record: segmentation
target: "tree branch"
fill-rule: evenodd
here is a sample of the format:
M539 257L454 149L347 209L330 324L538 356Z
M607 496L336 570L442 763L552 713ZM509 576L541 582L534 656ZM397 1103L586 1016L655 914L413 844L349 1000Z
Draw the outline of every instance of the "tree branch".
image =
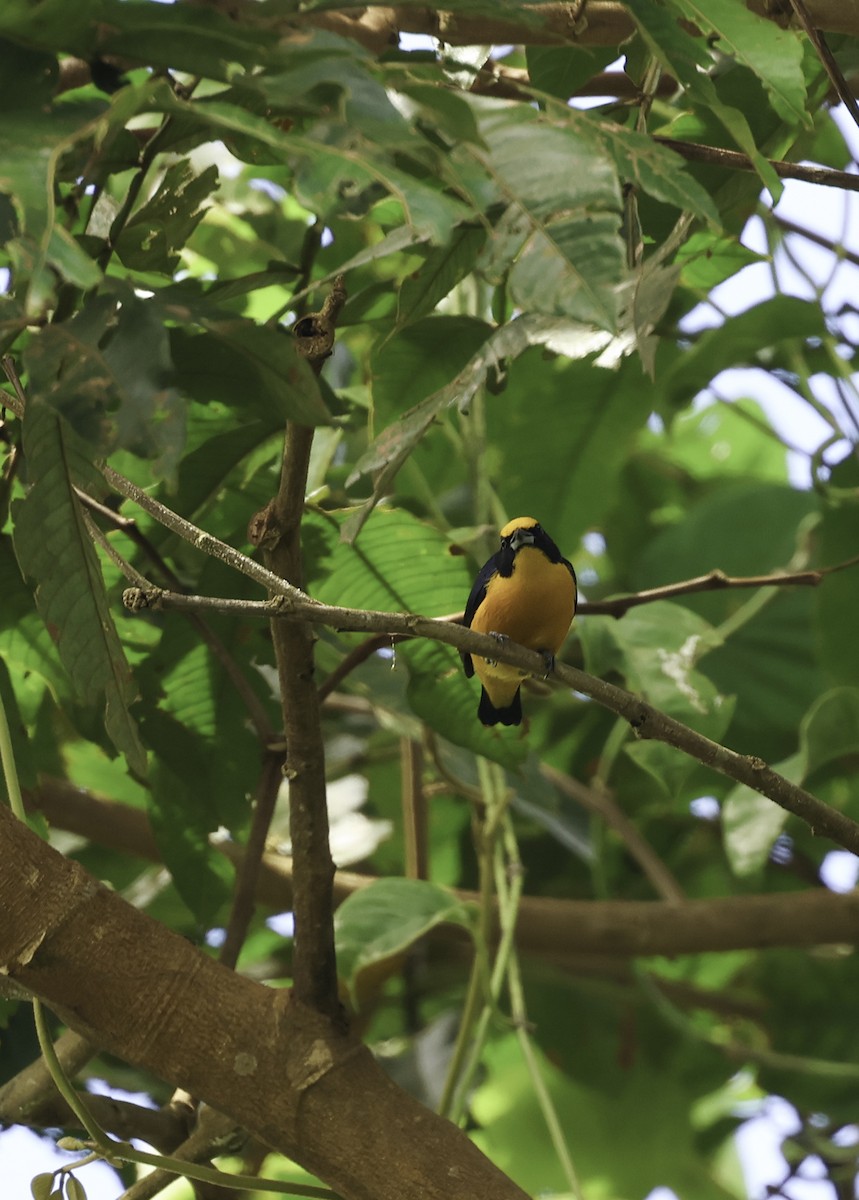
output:
M807 35L819 58L836 93L856 124L859 125L859 106L854 95L850 89L838 64L831 51L825 38L812 19L809 7L803 0L789 0L797 21Z
M557 664L553 673L555 679L582 693L629 722L639 738L659 740L673 746L712 769L764 795L808 824L815 835L825 836L854 853L859 854L859 824L777 773L758 757L741 755L715 742L622 689L566 664ZM265 602L222 600L218 598L173 596L154 588L150 593L133 588L127 589L122 598L128 607L183 608L195 605L225 612L243 611L247 614L270 618L274 614L286 620L322 624L343 631L396 634L430 638L466 652L493 659L519 668L527 675L544 676L546 663L537 652L479 633L458 624L410 614L358 610L322 604L305 597L279 596Z
M859 893L835 894L819 887L805 891L689 900L578 900L522 896L517 925L517 946L522 952L578 967L582 956L596 957L603 966L610 960L641 955L711 952L768 947L794 947L859 942ZM37 791L27 795L28 804L42 812L53 825L85 837L118 852L141 854L144 846L151 861L161 861L145 813L116 802L104 800L59 781L45 780ZM268 852L263 858L258 883L257 898L277 912L292 907L292 861ZM373 883L373 877L337 870L333 883L336 904ZM227 842L218 844L219 851L238 863L245 853L240 846ZM460 889L454 893L464 901L476 901L476 893Z
M704 575L622 596L599 601L585 601L578 605L577 612L581 615L610 615L618 618L634 607L659 600L697 593L730 589L755 589L763 587L804 586L818 586L829 575L859 564L859 555L831 566L796 572L780 572L754 576L729 576L719 569L715 569Z
M462 1132L420 1105L387 1077L366 1048L334 1030L328 1017L312 1012L287 992L264 987L228 970L102 885L76 863L64 858L0 805L0 912L0 970L49 1005L71 1028L122 1059L192 1093L273 1148L289 1155L349 1200L396 1200L419 1194L423 1200L450 1200L453 1179L457 1200L524 1200L525 1194L497 1169Z
M735 170L753 171L757 169L748 156L737 151L665 137L655 136L653 140L673 150L687 160ZM859 176L831 168L812 166L769 159L769 163L779 177L787 179L796 179L818 185L836 187L846 190L859 191Z
M299 623L284 624L272 618L271 627L277 665L287 749L284 772L289 782L289 820L295 878L294 911L293 989L297 1000L335 1019L342 1019L334 948L332 883L335 867L330 853L324 742L321 731L320 702L314 675L314 636L309 624ZM251 539L264 550L268 568L278 577L299 586L303 583L301 531L308 468L314 433L313 428L289 420L286 430L280 483L276 496L251 522ZM299 318L293 330L299 352L319 374L333 347L336 319L346 299L344 280L338 276L321 312Z
M485 13L447 13L431 7L360 7L344 4L340 9L301 14L300 20L310 25L326 28L359 41L377 54L394 45L399 34L405 32L432 36L451 46L501 44L527 45L576 44L587 46L618 46L636 31L626 5L610 0L586 0L582 3L567 3L559 2L529 5L521 20L494 17ZM831 32L859 35L859 8L854 0L807 0L807 7L816 27ZM748 6L762 16L776 18L771 0L750 0ZM790 20L778 20L785 27Z

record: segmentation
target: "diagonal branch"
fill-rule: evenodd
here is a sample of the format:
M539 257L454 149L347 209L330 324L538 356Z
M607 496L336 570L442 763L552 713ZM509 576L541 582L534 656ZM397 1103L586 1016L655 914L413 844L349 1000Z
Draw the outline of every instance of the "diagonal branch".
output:
M567 664L558 664L553 677L628 721L638 737L663 741L723 775L762 794L808 824L815 835L828 837L843 847L859 855L859 824L785 778L757 757L743 755L722 746L624 690ZM324 604L302 597L280 595L267 602L240 601L206 597L173 596L156 589L145 591L132 587L123 594L124 603L133 610L147 607L180 609L194 605L223 612L244 611L247 615L326 625L338 630L374 634L381 633L428 638L467 652L518 667L526 675L544 676L546 664L540 654L509 642L500 644L496 639L451 622L409 614L359 610Z
M818 56L836 93L854 121L859 127L859 106L822 32L816 25L804 0L790 0L796 19L808 37Z

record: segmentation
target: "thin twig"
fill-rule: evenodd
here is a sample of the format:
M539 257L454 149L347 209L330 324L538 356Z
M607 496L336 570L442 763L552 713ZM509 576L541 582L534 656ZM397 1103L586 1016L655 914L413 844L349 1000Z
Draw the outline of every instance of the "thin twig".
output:
M757 169L749 157L739 152L705 144L695 143L655 135L654 141L666 146L688 160L735 170L753 171ZM859 175L836 169L785 162L777 160L768 160L770 165L779 177L798 180L824 186L836 187L852 191L859 191Z
M673 874L647 841L635 825L607 791L600 794L545 762L540 768L541 774L557 788L589 811L600 817L620 838L631 857L636 861L659 895L666 900L680 902L686 898L683 890Z
M730 589L756 589L766 587L805 586L819 586L826 576L859 564L859 555L842 562L824 567L796 572L779 572L754 576L730 576L718 569L697 577L622 596L599 601L582 601L577 608L578 615L609 615L621 618L629 609L645 604L682 595Z
M219 953L219 959L224 965L235 968L253 916L261 862L282 779L282 750L269 749L266 753L256 793L251 824L245 847L245 853L237 868L230 913L226 927L226 936Z
M859 106L842 72L829 47L823 33L815 26L804 0L789 0L797 19L813 46L837 95L845 106L855 123L859 126Z

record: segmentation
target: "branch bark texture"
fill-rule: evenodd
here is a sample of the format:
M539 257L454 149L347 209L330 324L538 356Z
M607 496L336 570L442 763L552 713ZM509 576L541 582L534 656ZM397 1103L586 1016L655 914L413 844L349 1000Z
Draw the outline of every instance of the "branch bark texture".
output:
M272 990L236 975L108 890L74 862L64 858L0 806L0 856L5 865L0 880L0 970L49 1005L67 1025L92 1042L204 1100L271 1147L289 1155L349 1200L398 1200L407 1195L428 1200L522 1200L525 1194L491 1164L464 1134L424 1108L391 1082L362 1045L333 1029L331 1021L296 1001L288 992Z

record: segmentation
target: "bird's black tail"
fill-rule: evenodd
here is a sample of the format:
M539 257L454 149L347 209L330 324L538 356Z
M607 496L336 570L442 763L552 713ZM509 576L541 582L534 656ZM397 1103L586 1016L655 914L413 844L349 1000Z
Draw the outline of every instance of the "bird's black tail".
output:
M507 726L521 725L523 715L520 694L518 688L509 706L501 708L494 707L484 687L481 692L478 714L479 719L483 725L488 726L499 724Z

